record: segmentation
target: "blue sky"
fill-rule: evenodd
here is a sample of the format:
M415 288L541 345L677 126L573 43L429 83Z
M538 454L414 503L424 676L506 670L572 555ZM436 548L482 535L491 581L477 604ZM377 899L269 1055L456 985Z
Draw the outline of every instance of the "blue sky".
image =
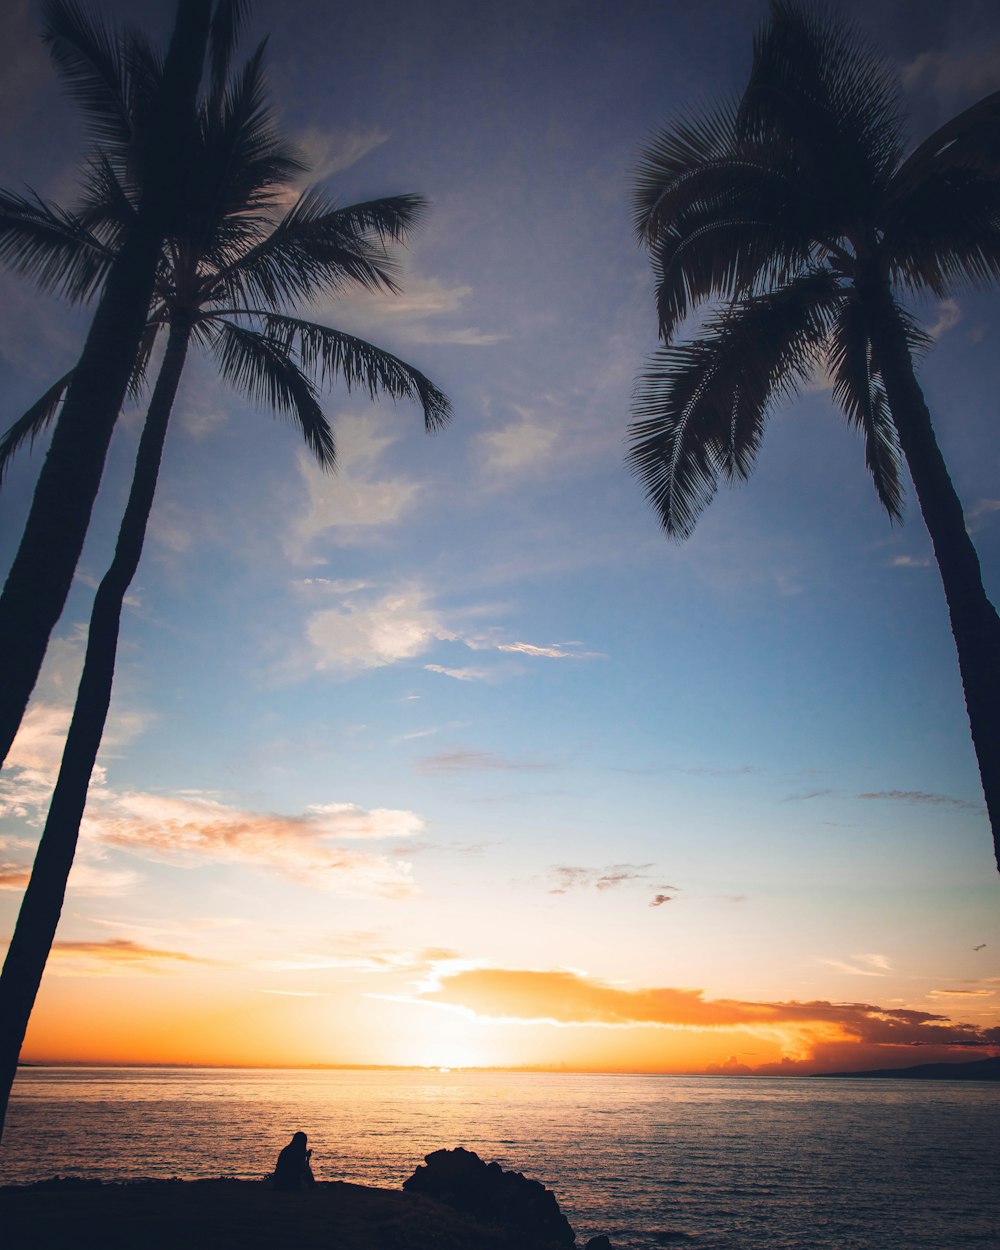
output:
M203 360L190 362L175 412L149 537L124 624L113 714L60 939L90 946L53 964L52 1012L61 1004L55 979L98 976L132 943L131 977L186 959L223 958L264 992L275 950L302 974L302 995L374 994L344 949L384 952L400 982L454 967L567 970L611 984L699 987L709 998L866 1000L996 1026L999 887L942 593L913 497L904 526L889 526L864 469L863 450L820 382L774 414L753 479L718 495L685 545L668 543L622 462L632 380L656 342L649 273L630 231L629 183L639 147L659 123L741 86L763 4L640 2L259 4L254 8L280 120L341 202L418 190L433 208L408 250L401 298L349 298L310 312L404 356L448 392L456 413L449 429L427 438L416 411L334 391L327 402L340 447L340 472L326 479L306 463L294 429L235 400ZM1000 379L996 294L963 292L916 308L936 342L919 374L992 591L1000 591L1000 493L995 425ZM0 924L10 929L57 755L94 585L108 561L140 424L136 411L123 416L82 564L13 767L5 771ZM1000 25L989 3L839 3L897 66L916 139L1000 84ZM2 15L0 184L70 200L81 135L37 39L31 5L13 2ZM87 319L0 273L0 376L7 424L75 357ZM43 452L20 457L0 496L0 561L9 562ZM170 5L103 6L160 29ZM329 1060L357 1061L357 1045L333 1029Z

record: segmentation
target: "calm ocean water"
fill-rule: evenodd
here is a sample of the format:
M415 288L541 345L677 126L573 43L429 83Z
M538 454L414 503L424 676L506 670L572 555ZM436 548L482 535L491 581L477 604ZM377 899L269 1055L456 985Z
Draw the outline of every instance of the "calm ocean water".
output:
M295 1129L308 1132L317 1176L397 1188L431 1149L461 1145L541 1180L554 1190L580 1241L603 1231L623 1250L689 1245L694 1250L1000 1250L1000 1085L952 1082L757 1079L473 1072L163 1070L158 1069L22 1069L17 1080L0 1162L0 1184L71 1174L100 1178L262 1176Z

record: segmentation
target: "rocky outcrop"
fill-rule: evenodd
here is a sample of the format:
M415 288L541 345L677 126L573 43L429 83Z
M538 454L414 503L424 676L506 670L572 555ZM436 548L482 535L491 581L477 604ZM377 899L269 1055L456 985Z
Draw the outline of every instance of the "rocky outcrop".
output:
M470 1215L482 1224L498 1227L515 1236L517 1245L529 1250L575 1246L575 1235L568 1221L560 1210L554 1194L537 1181L526 1178L522 1173L503 1170L497 1162L485 1164L475 1152L459 1147L452 1150L439 1150L425 1156L425 1166L418 1166L412 1176L403 1183L404 1190L432 1198L460 1212Z

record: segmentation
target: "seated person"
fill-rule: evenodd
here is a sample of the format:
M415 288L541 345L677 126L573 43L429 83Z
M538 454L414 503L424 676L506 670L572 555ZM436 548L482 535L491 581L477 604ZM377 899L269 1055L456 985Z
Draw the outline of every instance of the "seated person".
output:
M307 1148L307 1135L301 1131L295 1133L290 1143L282 1149L279 1155L273 1176L273 1189L284 1191L298 1191L304 1186L311 1186L316 1183L310 1165L312 1150Z

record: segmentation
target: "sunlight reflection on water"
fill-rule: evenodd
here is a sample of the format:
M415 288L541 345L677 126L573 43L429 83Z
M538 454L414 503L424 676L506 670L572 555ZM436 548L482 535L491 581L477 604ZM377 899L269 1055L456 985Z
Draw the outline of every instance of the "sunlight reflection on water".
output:
M190 1176L263 1176L294 1129L308 1132L317 1177L397 1187L431 1149L461 1145L541 1180L555 1191L580 1240L604 1231L621 1250L689 1243L705 1250L963 1250L1000 1248L1000 1165L995 1148L1000 1122L1000 1086L957 1082L833 1081L438 1071L252 1071L124 1069L22 1069L18 1076L0 1163L0 1183L68 1174L107 1178Z

